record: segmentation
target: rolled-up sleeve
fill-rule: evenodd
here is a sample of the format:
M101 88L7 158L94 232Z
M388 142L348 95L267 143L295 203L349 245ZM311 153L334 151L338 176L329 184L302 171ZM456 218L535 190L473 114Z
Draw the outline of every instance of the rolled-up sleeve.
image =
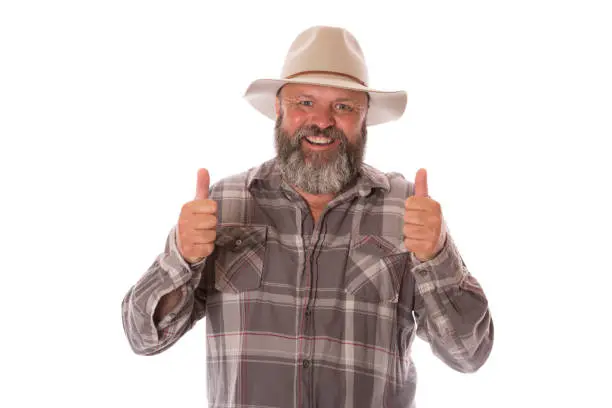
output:
M204 317L206 312L206 302L205 291L197 290L203 275L206 258L195 264L191 265L182 257L177 247L177 225L171 228L167 237L164 252L159 255L140 279L128 291L122 301L122 318L124 330L132 350L138 355L151 355L159 353L170 347L200 319ZM165 295L178 289L182 295L179 302L156 326L153 316L160 299Z
M473 372L479 369L487 360L493 345L493 323L487 298L480 284L467 268L448 230L444 244L441 251L432 259L422 263L411 254L412 265L411 270L414 280L414 315L417 326L417 336L428 342L434 354L450 367L461 372Z

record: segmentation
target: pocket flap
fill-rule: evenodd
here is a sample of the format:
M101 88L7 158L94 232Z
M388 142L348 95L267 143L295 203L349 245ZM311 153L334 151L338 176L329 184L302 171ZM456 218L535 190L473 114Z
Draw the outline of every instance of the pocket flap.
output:
M266 249L267 231L267 226L241 225L222 225L217 228L217 237L215 241L215 288L222 292L238 293L243 291L255 289L260 286L264 267L264 261Z
M358 236L354 245L350 246L349 261L347 266L345 291L359 299L374 302L398 302L399 288L406 254L390 242L381 237L372 235Z

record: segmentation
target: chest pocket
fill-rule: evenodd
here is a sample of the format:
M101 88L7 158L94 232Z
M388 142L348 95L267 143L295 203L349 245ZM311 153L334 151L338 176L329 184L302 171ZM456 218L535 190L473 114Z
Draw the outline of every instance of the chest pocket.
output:
M345 292L357 299L375 303L387 302L394 303L398 301L402 275L406 267L407 253L403 252L392 243L380 236L368 235L363 235L357 237L351 244L345 277Z
M264 269L267 237L267 227L252 225L222 225L217 228L217 237L215 241L214 259L215 271L215 287L217 291L228 293L237 293L257 289L261 286Z

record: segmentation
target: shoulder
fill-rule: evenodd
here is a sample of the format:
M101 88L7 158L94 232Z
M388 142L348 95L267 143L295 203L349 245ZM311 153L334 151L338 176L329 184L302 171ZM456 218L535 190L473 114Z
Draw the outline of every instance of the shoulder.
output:
M414 182L408 179L400 171L388 171L386 172L372 166L364 163L362 169L367 177L371 180L373 185L381 188L384 192L385 197L398 198L404 199L414 194Z
M271 171L273 167L273 162L270 160L249 168L241 172L228 175L213 183L210 190L210 198L218 200L236 198L240 198L240 194L246 193L251 182L257 178L261 178L267 173Z
M389 172L385 174L389 181L390 185L390 189L392 194L401 196L402 198L406 198L414 194L414 185L413 181L407 179L402 173L398 172Z

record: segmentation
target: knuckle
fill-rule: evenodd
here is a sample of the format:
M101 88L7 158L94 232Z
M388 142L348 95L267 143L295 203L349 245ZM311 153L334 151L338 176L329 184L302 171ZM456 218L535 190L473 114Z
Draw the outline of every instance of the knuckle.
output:
M202 246L202 251L201 255L204 256L208 256L212 253L214 249L214 245L210 243Z
M216 227L218 221L217 220L216 216L212 215L207 215L206 217L207 225L210 225L210 228L212 228Z
M208 214L212 214L211 215L216 213L216 208L212 205L210 203L206 205L205 210Z
M214 200L204 199L198 201L198 207L197 205L198 211L199 211L206 214L212 214L216 212L217 204Z
M214 241L216 237L216 232L213 230L208 230L204 232L203 237L203 242L207 244L214 242Z
M192 207L192 201L189 201L184 203L181 209L181 213L184 214L186 214L190 212Z
M197 222L195 224L195 228L193 229L202 230L207 229L208 227L208 222L206 218L202 216L201 216L197 218Z
M217 202L214 200L209 200L209 205L212 212L215 213L217 212L218 206Z

